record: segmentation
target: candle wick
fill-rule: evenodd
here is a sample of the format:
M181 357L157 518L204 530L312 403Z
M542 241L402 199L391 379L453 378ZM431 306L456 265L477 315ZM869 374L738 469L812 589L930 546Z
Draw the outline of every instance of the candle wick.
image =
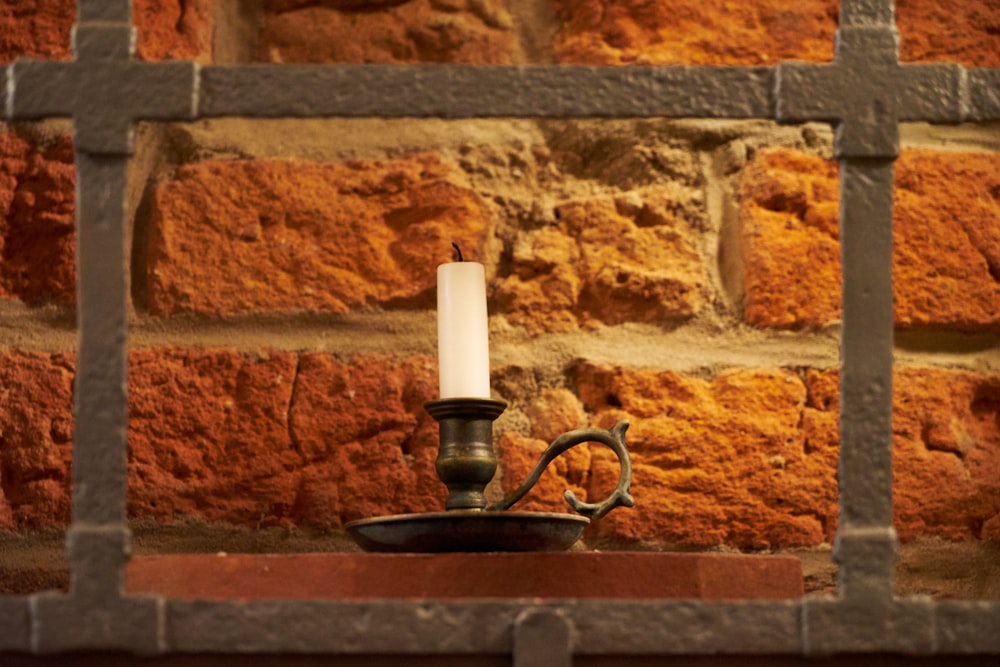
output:
M452 242L451 246L453 246L457 253L458 261L463 263L464 259L460 248L457 243L453 242Z

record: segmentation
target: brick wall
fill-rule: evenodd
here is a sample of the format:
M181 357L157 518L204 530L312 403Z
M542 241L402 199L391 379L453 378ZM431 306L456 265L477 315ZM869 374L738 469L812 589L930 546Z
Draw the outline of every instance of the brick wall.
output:
M837 170L826 125L780 126L763 122L656 121L218 120L141 127L132 170L129 511L133 518L167 523L194 518L254 526L339 526L364 516L440 509L444 490L433 474L437 427L421 406L436 395L434 267L449 258L452 240L488 267L494 393L511 404L497 425L503 491L517 486L546 442L569 429L630 418L637 508L613 513L588 530L590 544L759 548L814 546L831 541L836 527L839 275ZM902 539L1000 540L1000 133L989 127L932 128L904 126L902 154L896 165L895 264L898 346L894 407L895 518ZM135 0L139 58L227 62L674 63L751 64L831 59L838 4L830 0L604 2L600 0L345 2L266 0L254 11L236 2ZM74 268L72 140L67 122L3 126L0 146L0 529L21 531L68 523L72 432ZM898 0L903 60L1000 67L1000 10L995 3ZM72 4L13 1L0 10L0 62L22 55L68 59ZM592 498L611 488L618 474L613 455L595 446L566 454L524 507L558 511L565 487Z

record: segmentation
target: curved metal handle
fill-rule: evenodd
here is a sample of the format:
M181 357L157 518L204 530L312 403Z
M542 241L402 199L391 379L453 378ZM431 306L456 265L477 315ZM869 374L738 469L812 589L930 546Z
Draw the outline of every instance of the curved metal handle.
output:
M621 421L610 430L594 429L583 429L572 431L562 435L550 444L524 483L508 497L488 508L490 510L506 510L517 502L536 484L545 468L558 456L574 446L588 442L596 442L606 445L616 453L621 469L618 484L610 496L599 503L586 503L579 500L572 491L566 490L564 495L568 504L577 512L597 520L618 506L633 507L635 502L629 491L632 475L632 469L630 457L625 441L625 433L629 425L629 421Z

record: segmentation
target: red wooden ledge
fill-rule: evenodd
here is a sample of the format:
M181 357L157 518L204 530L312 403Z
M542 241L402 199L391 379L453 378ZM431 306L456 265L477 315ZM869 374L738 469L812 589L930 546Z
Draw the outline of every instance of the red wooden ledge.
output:
M433 554L308 553L302 554L174 554L134 557L127 566L127 588L130 593L153 592L180 599L335 599L422 598L506 598L517 597L650 599L675 598L710 600L739 599L789 599L803 596L802 562L793 557L687 553L615 552L543 552L539 553Z

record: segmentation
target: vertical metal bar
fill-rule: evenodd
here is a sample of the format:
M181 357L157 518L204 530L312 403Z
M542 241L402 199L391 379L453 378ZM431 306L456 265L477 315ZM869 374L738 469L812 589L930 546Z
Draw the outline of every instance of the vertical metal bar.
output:
M75 391L75 429L73 475L73 522L99 525L118 524L125 522L126 436L127 411L126 398L126 362L125 191L128 159L124 156L109 156L78 153L76 157L77 185L77 296L79 347Z
M512 663L513 667L572 667L572 630L570 622L561 612L550 610L529 608L522 612L513 622L513 648Z
M841 564L841 593L845 595L868 594L891 596L895 541L892 525L892 387L894 318L892 280L893 159L889 158L840 158L841 247L843 271L843 309L840 424L841 444L839 465L840 513L838 536L838 560Z
M77 0L77 23L98 22L131 23L132 17L131 0Z
M840 0L839 23L840 27L851 26L893 26L895 22L894 0Z
M78 140L76 158L78 360L74 391L75 422L72 477L73 522L66 540L71 564L71 594L92 599L113 599L122 595L124 565L129 553L130 535L126 524L127 388L126 292L127 281L125 213L128 155L121 151L87 150ZM74 56L79 63L108 60L128 61L131 56L131 0L80 0L74 34ZM79 132L81 118L75 113L74 124ZM132 126L124 125L121 132L129 133Z

